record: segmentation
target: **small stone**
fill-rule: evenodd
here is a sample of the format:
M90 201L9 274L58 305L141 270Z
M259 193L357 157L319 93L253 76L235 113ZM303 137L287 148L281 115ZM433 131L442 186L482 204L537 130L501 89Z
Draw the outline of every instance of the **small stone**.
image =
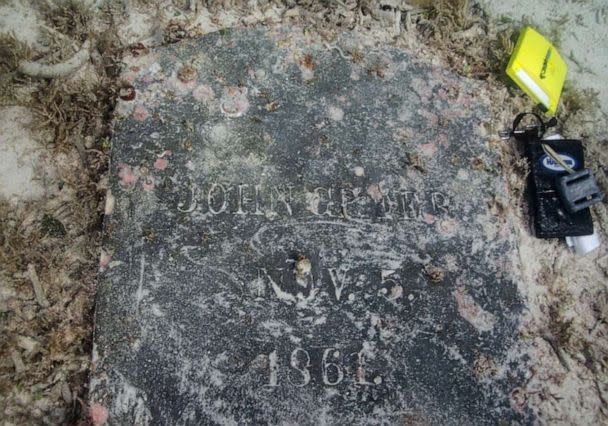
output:
M68 384L64 382L61 386L61 394L63 399L67 404L71 404L72 400L72 393Z
M297 260L295 269L297 277L303 277L310 274L312 266L311 261L307 258L303 256L302 256Z
M445 269L430 265L428 265L424 268L424 272L429 282L433 284L437 284L443 282L445 278Z
M178 79L183 82L186 83L193 81L197 79L198 74L196 70L193 66L189 65L184 65L178 70L177 75Z

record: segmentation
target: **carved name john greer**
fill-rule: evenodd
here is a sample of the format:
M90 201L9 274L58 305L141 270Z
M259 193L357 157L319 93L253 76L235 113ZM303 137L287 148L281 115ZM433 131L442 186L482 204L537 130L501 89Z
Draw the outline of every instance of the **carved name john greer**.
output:
M177 208L183 212L199 212L217 216L222 215L243 216L258 216L271 218L312 216L367 220L424 220L428 221L437 216L444 216L448 214L452 203L448 195L439 191L420 191L412 189L387 188L379 184L371 184L366 187L340 186L298 186L289 184L272 186L253 183L237 183L212 182L204 184L191 184L189 195L179 202Z

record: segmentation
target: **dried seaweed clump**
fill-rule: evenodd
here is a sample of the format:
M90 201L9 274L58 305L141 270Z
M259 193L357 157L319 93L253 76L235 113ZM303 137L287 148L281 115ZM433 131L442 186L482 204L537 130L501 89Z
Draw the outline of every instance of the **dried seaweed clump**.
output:
M46 213L44 203L32 203L22 208L16 208L4 201L0 201L0 408L5 419L9 419L15 424L60 424L80 417L83 401L78 400L86 384L89 362L91 327L91 313L96 264L91 261L88 251L95 244L82 234L98 218L97 199L86 194L80 202L70 196L62 210L74 212L67 218L62 217L58 208ZM65 231L62 224L60 233L48 233L48 225L51 221L58 227L60 222L55 215L70 223Z
M81 43L85 41L88 37L93 19L93 11L90 2L79 0L55 0L41 3L41 11L45 19L49 22L50 26L71 40L77 41Z
M475 3L464 0L439 0L432 3L428 17L420 26L422 36L428 38L427 42L445 54L449 65L461 74L471 77L485 79L489 77L502 78L504 74L504 69L512 50L517 33L517 26L513 23L497 25L488 19L481 8Z
M17 67L21 61L31 59L33 53L29 45L17 39L14 33L0 33L0 75L3 74L13 72Z
M590 116L600 109L600 105L597 91L590 89L582 89L576 88L568 84L565 85L560 101L560 120L564 123L578 115L581 114Z
M83 138L89 136L97 138L104 133L114 100L116 96L113 85L102 85L98 83L85 83L74 85L70 85L58 80L54 80L48 83L38 92L32 105L40 120L39 125L46 127L51 126L55 132L55 146L60 147L65 147L75 143L78 149Z

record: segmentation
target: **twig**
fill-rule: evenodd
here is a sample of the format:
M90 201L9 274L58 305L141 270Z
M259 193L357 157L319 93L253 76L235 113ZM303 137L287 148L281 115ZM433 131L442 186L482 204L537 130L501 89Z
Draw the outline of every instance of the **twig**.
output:
M545 336L541 336L550 346L557 357L562 366L564 367L566 371L570 372L570 368L568 363L561 349L557 343L553 338L543 335Z
M25 366L20 355L18 351L14 350L11 350L11 358L13 362L15 369L16 373L20 373L24 371L25 371Z
M395 13L395 17L394 21L393 30L395 36L399 36L401 32L401 19L402 15L400 10L396 10Z
M82 46L81 50L65 62L50 65L46 64L42 64L34 61L23 61L19 64L18 69L19 72L28 76L36 78L55 78L67 76L78 69L89 59L90 53L90 42L88 39Z
M342 58L347 60L351 60L352 58L351 56L344 53L341 48L336 45L331 45L328 43L324 43L325 47L330 50L336 50Z
M33 287L37 303L43 307L48 307L49 303L47 299L43 288L40 282L34 265L29 263L28 268L28 274Z

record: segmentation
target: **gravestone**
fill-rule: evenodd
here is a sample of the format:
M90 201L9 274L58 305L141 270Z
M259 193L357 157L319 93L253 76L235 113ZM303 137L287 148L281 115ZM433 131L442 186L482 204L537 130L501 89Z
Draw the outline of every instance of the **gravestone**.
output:
M510 226L497 213L506 186L497 169L497 156L485 135L489 106L475 97L480 85L418 60L405 52L389 48L346 53L291 28L224 31L146 52L135 50L127 62L116 120L97 304L91 399L96 409L107 410L112 424L490 424L531 421L531 414L520 405L519 387L525 379L516 350L518 319L522 308L513 264L514 238Z

